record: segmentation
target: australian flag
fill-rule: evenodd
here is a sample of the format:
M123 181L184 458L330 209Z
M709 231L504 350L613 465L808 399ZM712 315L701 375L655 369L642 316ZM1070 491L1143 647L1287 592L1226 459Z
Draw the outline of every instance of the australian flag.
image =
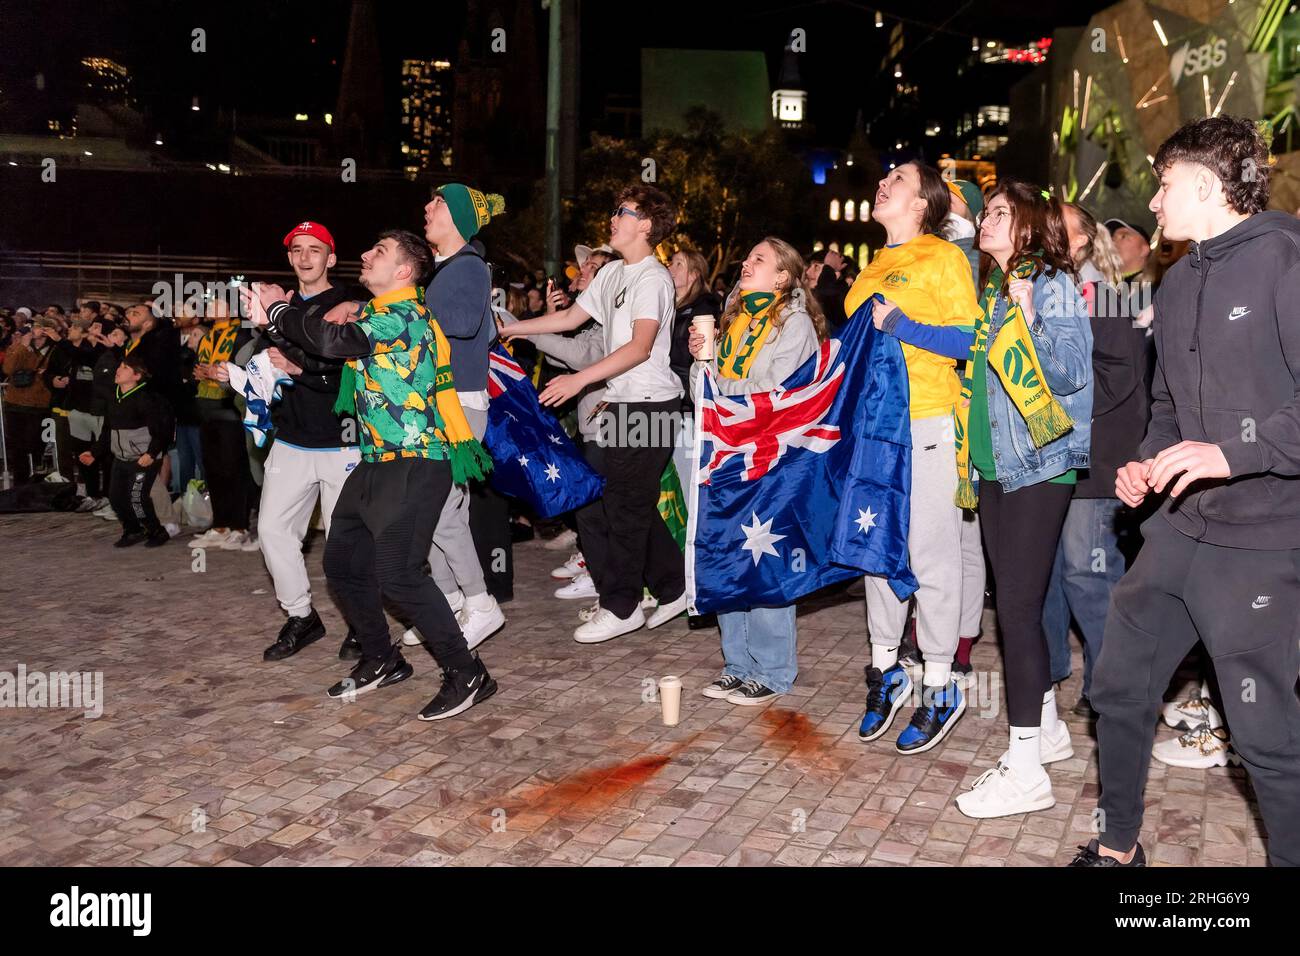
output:
M784 606L828 584L867 573L886 577L901 600L917 588L908 564L908 542L911 453L907 376L900 342L872 325L869 302L775 391L729 396L716 392L711 369L702 378L697 401L696 474L691 483L686 557L688 590L694 614Z
M553 517L586 505L602 494L604 479L589 466L554 417L540 405L537 394L524 369L498 344L489 355L488 391L490 400L485 444L495 463L488 481L502 494L519 499L529 505L539 517Z

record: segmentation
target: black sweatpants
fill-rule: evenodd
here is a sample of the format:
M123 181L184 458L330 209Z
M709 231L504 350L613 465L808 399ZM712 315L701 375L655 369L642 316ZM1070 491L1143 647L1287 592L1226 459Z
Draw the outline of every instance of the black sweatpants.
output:
M1051 685L1049 652L1043 625L1043 607L1063 524L1075 486L1042 482L1006 493L997 481L979 481L979 515L981 530L995 584L997 625L1002 639L1004 678L1006 686L1009 725L1016 727L1038 727L1041 722L1043 699Z
M125 533L154 533L161 527L150 497L150 491L161 468L161 460L155 462L146 468L141 466L134 460L127 461L114 457L108 497Z
M510 522L510 500L497 492L485 481L475 481L469 485L469 523L471 535L482 568L487 592L500 602L513 599L513 547Z
M204 474L210 495L213 515L212 527L244 531L248 529L252 497L250 493L253 483L247 452L244 427L240 421L212 419L200 422L200 436Z
M1234 748L1249 772L1267 832L1272 865L1300 866L1300 703L1295 692L1300 666L1300 549L1281 551L1234 549L1199 542L1180 533L1158 513L1143 524L1144 544L1134 565L1114 588L1101 653L1094 669L1091 702L1100 715L1097 728L1100 770L1101 844L1124 853L1137 843L1143 816L1143 801L1157 717L1166 687L1182 660L1199 638L1213 660Z
M77 471L85 485L86 497L99 498L104 496L103 491L105 479L111 482L112 461L105 466L98 458L89 466L81 464L78 459L83 452L93 451L97 443L96 439L80 439L70 436L68 440L76 466ZM65 476L74 481L75 475L70 473Z
M609 529L605 514L605 505L602 496L575 511L574 515L577 528L579 549L583 555L587 570L591 577L598 593L602 593L603 571L608 568L608 543ZM581 450L586 461L599 475L606 476L604 447L594 439L583 438Z
M363 461L347 477L333 511L323 562L325 573L348 622L355 630L366 658L387 658L393 651L383 602L385 598L395 604L402 617L419 631L441 667L460 669L474 666L459 625L444 596L424 568L441 510L452 484L449 463L415 457L379 463Z
M658 511L661 476L672 456L675 428L661 426L667 417L680 410L680 399L657 403L631 403L610 405L606 413L613 416L613 421L630 424L626 434L615 428L603 450L606 482L603 498L608 547L597 584L601 606L623 619L632 614L641 602L643 581L661 604L676 600L685 590L684 558ZM592 558L584 552L589 567ZM644 422L639 430L635 422Z
M52 414L49 409L35 408L20 405L6 404L4 410L5 435L9 469L15 484L25 483L31 479L34 469L41 465L44 452L42 437L43 421Z

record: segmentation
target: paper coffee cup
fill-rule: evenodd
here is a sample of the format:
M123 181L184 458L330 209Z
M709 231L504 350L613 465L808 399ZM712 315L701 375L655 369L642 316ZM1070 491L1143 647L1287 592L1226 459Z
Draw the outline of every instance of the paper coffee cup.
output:
M681 679L676 676L667 676L660 679L658 684L659 688L663 723L667 726L676 726L680 719L680 708L682 685Z
M704 343L698 356L700 360L712 360L714 356L715 333L716 323L715 317L711 315L700 315L692 318L692 328L704 336Z

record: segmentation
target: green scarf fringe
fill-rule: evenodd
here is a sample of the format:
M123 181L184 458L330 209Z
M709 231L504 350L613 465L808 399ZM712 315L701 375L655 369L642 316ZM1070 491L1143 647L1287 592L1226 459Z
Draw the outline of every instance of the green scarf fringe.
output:
M1073 429L1075 423L1057 400L1053 398L1049 405L1028 416L1026 422L1030 436L1036 448L1041 448Z
M462 442L453 444L448 442L446 446L448 460L452 471L453 482L457 484L466 484L472 480L485 480L493 465L491 457L480 441L475 438Z
M968 476L964 476L959 479L958 489L956 493L955 502L957 506L963 509L974 509L978 507L978 499L974 483Z

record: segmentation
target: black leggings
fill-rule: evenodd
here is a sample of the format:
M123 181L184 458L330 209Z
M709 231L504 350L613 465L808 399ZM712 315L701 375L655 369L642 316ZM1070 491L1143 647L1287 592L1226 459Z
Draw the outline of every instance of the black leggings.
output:
M997 481L979 482L979 516L984 543L995 582L996 616L1001 635L1009 721L1011 727L1038 727L1041 720L1043 697L1051 685L1048 647L1042 621L1044 603L1062 527L1075 486L1043 482L1005 493Z
M243 531L248 530L251 505L250 490L253 484L245 439L245 429L240 421L213 419L201 422L200 433L204 474L210 495L213 515L212 527Z
M380 463L362 461L347 478L334 508L323 561L324 571L350 626L354 627L366 658L387 658L393 651L382 599L388 599L422 635L440 667L461 669L475 666L459 626L444 596L424 568L441 510L452 484L449 463L415 457Z

